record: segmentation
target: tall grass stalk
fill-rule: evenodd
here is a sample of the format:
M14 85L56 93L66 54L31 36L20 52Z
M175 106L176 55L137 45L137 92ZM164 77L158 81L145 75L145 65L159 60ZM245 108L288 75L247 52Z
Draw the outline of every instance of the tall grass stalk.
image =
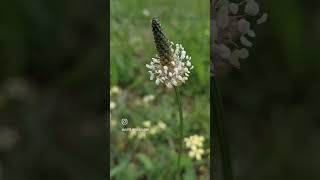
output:
M222 169L223 179L226 180L233 180L232 168L228 142L227 143L227 138L225 130L225 127L223 119L223 118L222 97L220 91L218 83L215 77L211 77L211 89L210 87L212 98L213 96L213 104L210 105L213 106L213 116L214 132L216 133L217 141L218 145L217 143L218 152L220 153L221 157Z
M178 176L179 176L181 180L183 180L183 178L181 166L181 157L183 145L183 116L181 100L180 95L179 88L175 86L174 87L175 93L176 95L176 99L179 111L179 115L180 123L179 121L180 126L179 131L180 132L179 139L179 151L178 155L177 166Z

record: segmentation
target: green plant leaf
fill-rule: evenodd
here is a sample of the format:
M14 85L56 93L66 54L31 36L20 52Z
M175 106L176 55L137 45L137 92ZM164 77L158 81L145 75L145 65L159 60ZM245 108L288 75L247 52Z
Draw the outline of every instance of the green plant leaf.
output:
M143 154L138 154L137 156L139 160L144 166L145 168L149 170L153 168L153 164L151 159L147 156Z

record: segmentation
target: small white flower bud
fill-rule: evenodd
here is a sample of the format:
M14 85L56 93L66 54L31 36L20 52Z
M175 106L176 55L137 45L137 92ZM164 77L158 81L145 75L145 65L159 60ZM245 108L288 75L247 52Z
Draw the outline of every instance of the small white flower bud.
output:
M246 14L253 16L256 16L259 12L259 7L258 3L257 3L253 0L247 0L247 3L245 7L245 10L244 10Z
M237 14L239 9L239 8L238 4L232 3L229 4L229 9L232 14Z
M218 52L221 57L226 59L229 58L229 57L231 53L231 51L229 47L228 47L224 44L219 44L221 45L216 45L215 49L216 48Z
M183 59L185 58L186 52L187 51L182 51L181 54L180 58Z
M177 81L174 79L171 80L171 81L173 85L177 86Z
M166 83L166 85L168 88L172 88L172 84L170 83Z
M161 80L157 78L155 83L157 84L155 85L159 85L160 81Z
M268 17L268 15L269 14L265 13L257 20L257 24L261 24L267 21Z
M248 50L245 48L243 48L238 51L238 55L240 59L244 59L248 58L249 54Z
M256 37L256 35L254 31L253 30L249 30L248 32L248 36L251 37Z
M248 47L252 47L253 44L246 38L247 37L242 36L240 38L241 45L242 43L243 45Z
M238 29L240 33L244 34L248 33L248 32L250 29L250 23L245 19L243 18L239 20L238 25Z

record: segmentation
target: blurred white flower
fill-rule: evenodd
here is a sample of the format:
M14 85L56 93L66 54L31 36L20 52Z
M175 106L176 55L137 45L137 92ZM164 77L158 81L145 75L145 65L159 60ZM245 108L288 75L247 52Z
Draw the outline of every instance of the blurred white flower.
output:
M149 133L152 135L154 135L159 132L159 128L156 126L154 126L150 128Z
M267 21L268 17L268 15L269 14L265 13L257 20L257 24L261 24Z
M112 86L110 90L110 95L115 94L121 94L121 89L117 86Z
M230 57L231 53L231 51L229 47L224 44L219 44L214 47L219 54L220 54L222 58L226 58L226 59Z
M244 36L241 36L240 39L241 44L247 47L252 47L253 44Z
M250 23L246 20L247 19L241 18L238 23L238 29L241 34L245 34L249 32L250 30Z
M139 131L137 134L137 138L141 140L146 138L147 136L147 132L145 131Z
M230 3L229 5L229 9L232 14L237 14L237 13L239 9L239 5L235 3Z
M238 53L238 57L241 59L244 59L248 57L249 55L249 53L247 49L246 48L242 48L242 49L235 51Z
M249 30L248 32L248 36L251 37L256 37L256 35L254 31L253 30Z
M201 160L203 155L205 152L203 148L204 137L202 136L197 135L193 135L188 138L185 138L186 147L189 148L189 152L188 154L191 158L195 158L197 160Z
M167 127L167 126L163 121L159 121L156 125L152 125L151 121L147 120L142 122L143 128L138 127L133 129L134 130L129 131L129 136L128 134L129 139L131 139L135 137L138 139L144 139L148 137L148 135L155 135L162 131L164 131ZM136 129L143 129L142 131Z
M201 148L196 148L198 149L191 149L188 154L191 158L194 158L199 161L201 160L203 155L205 151Z
M149 133L153 135L156 134L161 131L165 130L167 126L166 125L163 121L159 121L157 125L151 126L150 127Z
M264 23L267 19L268 15L265 13L259 17L260 9L259 4L254 0L245 0L238 3L234 2L231 0L213 0L211 6L212 4L211 29L211 45L212 43L211 52L211 72L213 76L220 72L231 67L240 68L240 59L246 59L249 55L248 49L243 47L252 47L253 45L250 38L256 37L256 33L250 27L254 24L246 18L251 15L250 19L254 18L259 18L256 20L256 24Z
M144 121L143 124L143 126L147 128L151 127L151 121Z
M155 98L155 96L151 94L149 95L145 95L142 99L142 101L145 103L143 104L148 104L154 100Z
M142 12L143 15L146 16L150 16L150 11L147 9L143 9Z
M185 138L184 140L186 144L186 147L189 148L193 149L196 148L201 147L203 146L204 138L203 136L195 135L191 136L189 138Z
M158 122L158 127L163 130L165 130L167 126L166 125L163 121L159 121L161 122Z
M116 103L112 101L110 101L110 110L111 110L115 109L116 105Z
M259 12L259 8L260 10L258 3L255 2L255 0L246 0L247 2L245 6L245 10L244 10L246 14L253 16L256 16Z
M129 131L129 133L128 138L131 139L137 135L137 131Z

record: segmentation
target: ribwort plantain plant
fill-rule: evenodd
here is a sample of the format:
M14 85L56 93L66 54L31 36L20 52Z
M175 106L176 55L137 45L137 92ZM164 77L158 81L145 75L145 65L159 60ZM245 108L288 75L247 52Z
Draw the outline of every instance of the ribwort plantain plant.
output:
M155 80L156 85L164 84L168 88L174 88L177 102L180 122L179 135L179 146L177 164L177 174L179 177L179 179L183 179L183 174L181 167L181 155L183 148L183 115L182 106L179 88L178 87L187 81L189 77L190 71L193 67L191 63L191 57L187 55L184 49L181 44L175 44L175 48L173 49L174 43L169 41L166 36L159 22L156 18L152 18L151 24L154 40L155 46L158 53L154 59L153 57L151 63L146 65L146 66L150 75L150 80Z
M213 103L211 106L213 115L214 132L217 138L217 143L218 152L220 153L222 162L222 174L224 180L232 180L233 176L231 158L227 141L223 116L222 102L222 98L216 77L217 76L233 68L240 69L240 63L249 56L248 48L252 47L253 43L248 39L256 37L256 33L251 28L251 23L247 19L256 20L255 24L263 24L267 19L268 15L265 13L261 14L259 4L254 0L244 0L238 3L235 3L230 0L212 0L211 3L211 68L211 85L210 90Z

